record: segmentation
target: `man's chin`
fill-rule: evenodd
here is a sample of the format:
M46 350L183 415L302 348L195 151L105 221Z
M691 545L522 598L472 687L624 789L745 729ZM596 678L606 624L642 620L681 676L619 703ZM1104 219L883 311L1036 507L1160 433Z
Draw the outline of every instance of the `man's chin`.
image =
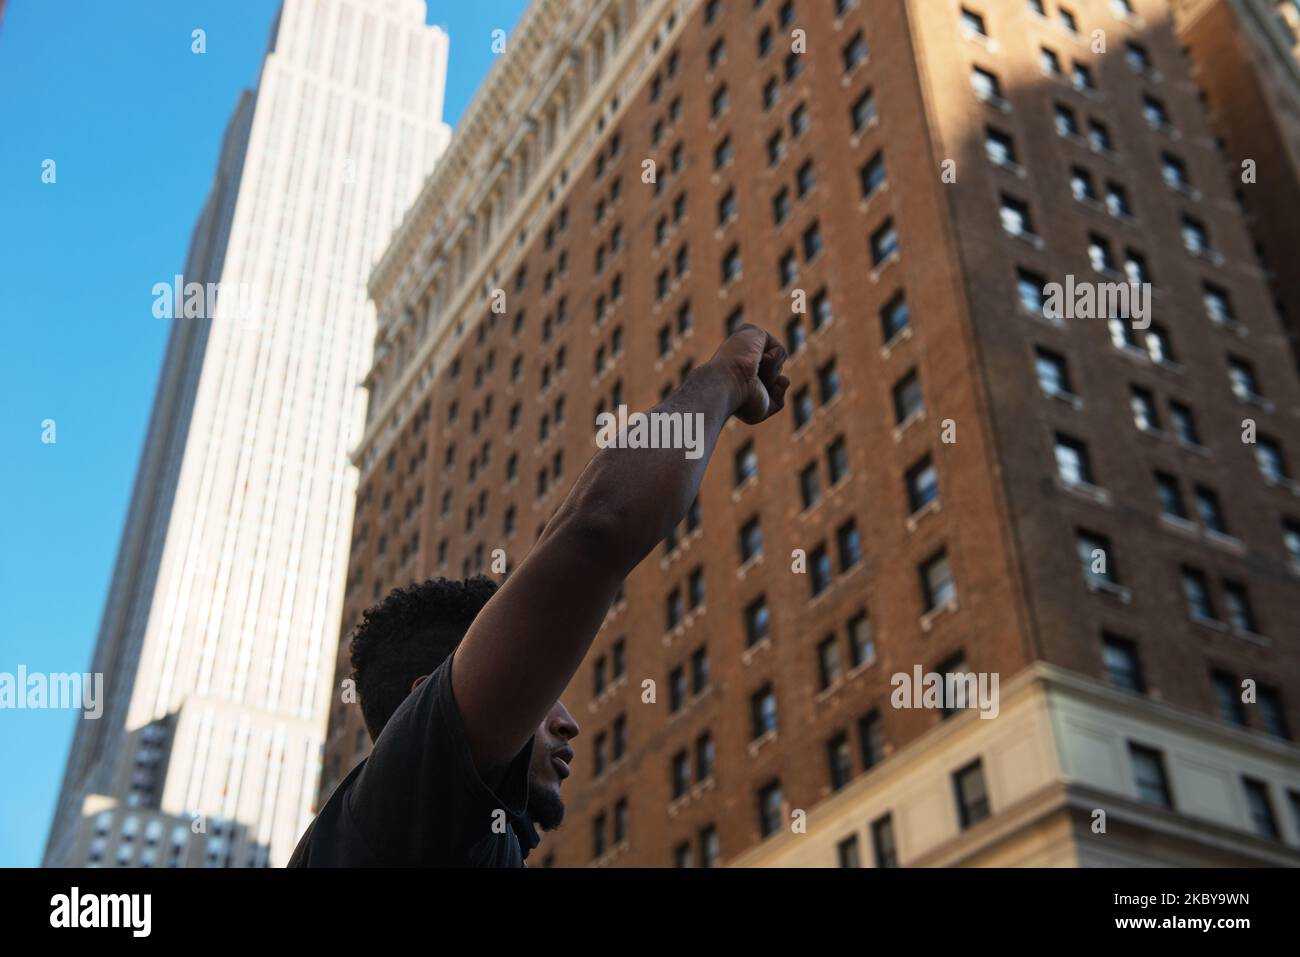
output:
M559 793L558 785L544 786L530 783L528 802L528 813L534 824L543 831L550 831L559 827L564 818L565 808Z

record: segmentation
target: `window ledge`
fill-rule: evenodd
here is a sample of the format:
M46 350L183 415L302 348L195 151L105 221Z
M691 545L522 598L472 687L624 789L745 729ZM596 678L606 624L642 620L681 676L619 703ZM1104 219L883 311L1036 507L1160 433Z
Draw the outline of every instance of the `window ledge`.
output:
M1225 623L1217 619L1204 617L1193 614L1189 617L1192 623L1211 630L1226 634L1230 632L1229 626Z
M907 431L912 424L922 421L926 418L926 410L924 407L911 414L900 423L893 430L893 436L895 443L901 440L903 433Z
M1105 488L1085 482L1071 483L1058 477L1058 485L1067 493L1085 498L1098 504L1109 506L1111 502L1111 495Z
M1021 179L1027 178L1027 172L1025 168L1017 162L1009 160L1005 161L999 160L989 157L989 162L995 167L1003 170Z
M751 740L747 746L747 751L751 757L755 757L762 748L768 744L777 740L778 734L777 729L772 729L757 738Z
M1285 476L1278 478L1267 476L1264 476L1265 483L1271 487L1281 488L1287 490L1293 495L1300 496L1300 482Z
M1244 555L1247 551L1246 544L1236 536L1206 528L1201 530L1205 539L1210 543L1238 555Z
M1090 590L1096 593L1103 593L1113 596L1125 604L1131 604L1132 598L1132 589L1107 580L1094 578L1089 576L1086 580Z
M881 351L882 357L888 358L894 349L902 343L913 339L913 332L910 323L884 344Z
M941 498L936 497L908 516L906 520L906 524L909 532L914 532L922 520L928 515L939 512L941 508Z
M1044 395L1050 398L1063 403L1069 406L1076 411L1081 411L1084 406L1083 399L1077 394L1057 389L1042 388Z
M771 648L772 642L770 634L744 649L741 656L744 664L748 665L762 652Z
M1161 512L1160 519L1162 523L1172 529L1191 536L1197 536L1200 530L1197 524L1189 519Z
M921 616L920 625L923 631L928 632L932 630L937 620L945 615L955 613L959 607L958 599L954 596Z
M1231 633L1240 639L1263 645L1271 645L1270 639L1265 636L1252 631L1235 627L1231 627Z

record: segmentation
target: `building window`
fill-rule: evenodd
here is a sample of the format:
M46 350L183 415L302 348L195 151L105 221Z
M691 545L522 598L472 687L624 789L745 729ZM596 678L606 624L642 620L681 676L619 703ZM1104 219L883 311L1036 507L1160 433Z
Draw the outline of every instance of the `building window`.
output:
M1092 470L1086 448L1082 443L1058 433L1055 442L1055 458L1059 477L1066 485L1073 487L1094 485Z
M826 690L837 680L841 672L841 666L838 639L834 634L826 636L817 646L820 682L820 690Z
M909 310L904 296L900 292L882 310L880 314L883 340L885 344L890 343L909 326L910 322Z
M852 835L837 843L837 859L839 868L857 868L861 867L859 852L858 839L856 835Z
M1137 386L1131 386L1131 392L1130 405L1135 424L1142 431L1158 433L1161 428L1158 410L1153 394L1147 389Z
M849 622L847 628L851 666L855 669L873 662L875 658L873 631L872 625L866 612L858 612Z
M802 505L805 510L810 508L820 500L821 494L820 480L816 462L815 461L805 467L800 473L799 482Z
M1115 152L1113 140L1107 127L1099 121L1091 120L1089 124L1089 133L1088 137L1091 148L1096 152L1103 155L1110 155Z
M989 38L986 28L984 18L979 14L966 7L962 7L960 13L960 21L963 32L969 35L975 35L985 38Z
M937 472L928 454L906 472L906 486L910 511L914 514L939 498Z
M1193 621L1215 623L1219 620L1212 602L1207 580L1203 572L1197 569L1184 566L1181 571L1183 592L1188 604L1189 614Z
M751 440L736 452L734 460L735 474L735 485L739 487L751 479L757 477L758 467L757 453Z
M814 405L810 390L806 386L801 388L795 393L791 406L796 430L800 429L810 421L814 412Z
M827 754L832 792L839 790L849 783L852 777L852 763L851 750L847 733L839 732L827 744Z
M1257 704L1262 725L1267 732L1281 738L1290 739L1289 729L1280 693L1274 688L1261 685L1257 689Z
M812 597L815 597L828 588L832 581L832 572L830 558L824 544L816 547L809 555L809 579Z
M886 221L871 237L870 244L873 262L873 266L879 267L889 259L898 254L899 250L899 244L898 237L891 219Z
M1196 428L1193 412L1190 408L1176 401L1170 401L1169 406L1170 416L1175 434L1182 444L1193 447L1200 447L1199 435Z
M1224 604L1228 614L1228 620L1234 630L1239 633L1255 635L1259 633L1247 590L1243 584L1229 580L1223 580L1222 585Z
M713 775L715 759L715 748L711 734L706 732L696 739L695 748L696 781L708 781Z
M770 613L764 597L760 597L748 605L745 610L745 621L747 646L751 647L768 637L770 626Z
M922 394L918 376L915 370L911 370L900 380L894 385L892 392L896 424L901 425L921 413L924 407Z
M1261 394L1253 367L1248 361L1237 357L1229 356L1227 361L1230 386L1233 393L1239 400L1247 402L1255 402L1261 398Z
M703 693L709 686L710 675L708 654L706 648L700 647L692 654L691 661L692 689L696 695Z
M765 838L780 830L783 811L783 795L781 786L779 781L773 781L760 790L758 796L759 818L761 835Z
M1064 357L1047 349L1039 348L1035 352L1035 368L1039 384L1044 393L1054 396L1067 397L1074 395Z
M1212 490L1202 486L1197 486L1194 491L1197 513L1203 526L1209 531L1225 536L1229 534L1217 494Z
M858 31L842 49L842 60L845 73L851 72L868 58L868 49L862 32Z
M1246 797L1253 831L1258 835L1273 840L1280 840L1277 821L1273 809L1268 787L1265 782L1247 777L1243 777L1242 782Z
M775 695L770 685L765 685L751 696L752 739L758 739L769 733L777 731L777 712Z
M1046 279L1040 275L1026 270L1019 270L1017 276L1017 295L1021 308L1032 314L1039 315L1044 315L1044 302L1043 289L1046 284Z
M700 833L699 838L701 867L708 868L716 867L720 858L720 841L716 827L708 825Z
M1114 686L1142 694L1145 688L1135 643L1127 639L1107 634L1102 638L1103 650L1103 664L1110 681Z
M860 752L864 769L870 769L885 759L885 741L883 723L879 713L873 710L859 719L858 724Z
M867 199L874 195L885 186L887 177L882 154L878 152L859 170L859 179L863 198Z
M840 387L840 380L835 361L831 360L818 369L817 376L821 403L825 405L838 394Z
M1138 797L1145 802L1172 809L1173 805L1172 797L1161 752L1130 741L1129 749Z
M681 622L683 611L682 595L680 588L673 588L666 598L666 630L670 631L676 628Z
M1288 473L1280 446L1270 438L1260 436L1257 441L1255 453L1257 464L1262 474L1267 481L1275 484L1287 481Z
M987 158L995 165L1006 167L1018 167L1018 162L1013 139L1008 135L989 126L986 130L985 144Z
M1163 153L1161 157L1162 177L1166 184L1171 188L1181 192L1188 192L1191 187L1185 164L1179 158L1168 153Z
M1226 722L1244 727L1248 724L1239 684L1234 676L1220 671L1214 671L1210 676L1220 717Z
M840 568L841 572L846 572L860 562L862 558L862 550L861 537L854 520L850 519L837 529L836 535Z
M827 460L831 486L837 486L848 473L848 465L847 448L844 438L840 436L833 440L827 448Z
M868 90L861 95L854 103L851 109L851 116L852 128L855 133L859 133L876 121L878 114L872 91Z
M1186 521L1188 517L1179 484L1176 478L1166 473L1156 471L1155 478L1158 498L1162 513L1167 516Z
M742 564L752 560L762 552L762 536L759 518L755 515L743 525L740 532L740 547Z
M690 770L688 753L684 750L677 753L671 761L671 778L673 799L679 799L685 795L689 789L690 783Z
M876 866L880 868L892 868L899 867L891 814L886 814L873 822L871 826Z
M1076 115L1072 109L1060 104L1056 104L1054 113L1055 119L1055 125L1058 135L1069 138L1076 138L1080 136L1080 130Z
M1112 549L1109 539L1099 534L1079 529L1077 537L1077 550L1086 580L1093 586L1118 586L1118 577L1114 562L1111 556Z
M941 551L920 566L920 575L925 612L929 613L954 601L956 596L954 583L946 551Z
M814 170L812 160L807 160L800 167L796 174L796 185L798 197L802 199L812 190L815 185L815 181Z
M733 281L739 276L741 269L741 259L738 247L733 245L724 256L722 260L721 271L723 284L727 284Z
M1028 205L1024 202L1003 193L1001 197L1000 216L1004 230L1011 235L1028 238L1035 238L1035 233Z
M991 72L978 67L972 67L971 78L971 84L977 98L983 101L993 103L999 103L1003 102L999 78Z
M990 816L990 807L981 762L976 760L953 774L954 787L960 825L963 830L971 827Z

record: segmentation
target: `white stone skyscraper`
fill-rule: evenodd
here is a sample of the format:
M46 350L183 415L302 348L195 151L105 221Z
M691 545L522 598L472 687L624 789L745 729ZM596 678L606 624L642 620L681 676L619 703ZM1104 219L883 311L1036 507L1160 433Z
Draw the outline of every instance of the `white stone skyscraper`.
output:
M102 719L79 721L46 849L45 864L264 866L284 863L311 818L330 697L357 479L347 457L365 425L361 380L370 366L376 318L365 287L372 266L451 137L442 115L448 48L446 33L425 23L425 0L283 0L256 91L243 95L228 126L212 191L192 236L183 282L221 283L216 309L204 318L186 318L178 302L170 338L91 669L104 674L106 706Z

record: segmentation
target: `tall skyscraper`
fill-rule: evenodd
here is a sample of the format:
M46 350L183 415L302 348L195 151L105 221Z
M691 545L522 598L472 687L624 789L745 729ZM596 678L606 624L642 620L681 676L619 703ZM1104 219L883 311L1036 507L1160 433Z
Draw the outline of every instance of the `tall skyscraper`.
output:
M176 301L173 327L91 670L104 673L107 707L101 720L79 722L46 851L47 864L259 866L284 863L313 813L354 500L355 474L347 456L361 433L364 397L357 387L370 363L375 317L364 288L370 267L451 137L441 118L448 47L446 33L426 25L424 0L284 0L255 93L244 94L227 129L213 189L195 228L183 278L159 277L165 285L220 283L215 310L191 309L184 294Z
M379 320L342 635L387 588L432 575L495 573L522 560L594 448L598 412L654 405L740 321L758 321L788 341L791 385L784 418L754 430L726 427L696 503L671 537L631 575L564 700L581 724L565 829L544 838L536 860L563 866L1300 864L1300 752L1296 746L1300 603L1300 381L1164 0L537 0L524 15L448 152L370 280ZM358 708L335 701L321 787L325 795L367 750Z

